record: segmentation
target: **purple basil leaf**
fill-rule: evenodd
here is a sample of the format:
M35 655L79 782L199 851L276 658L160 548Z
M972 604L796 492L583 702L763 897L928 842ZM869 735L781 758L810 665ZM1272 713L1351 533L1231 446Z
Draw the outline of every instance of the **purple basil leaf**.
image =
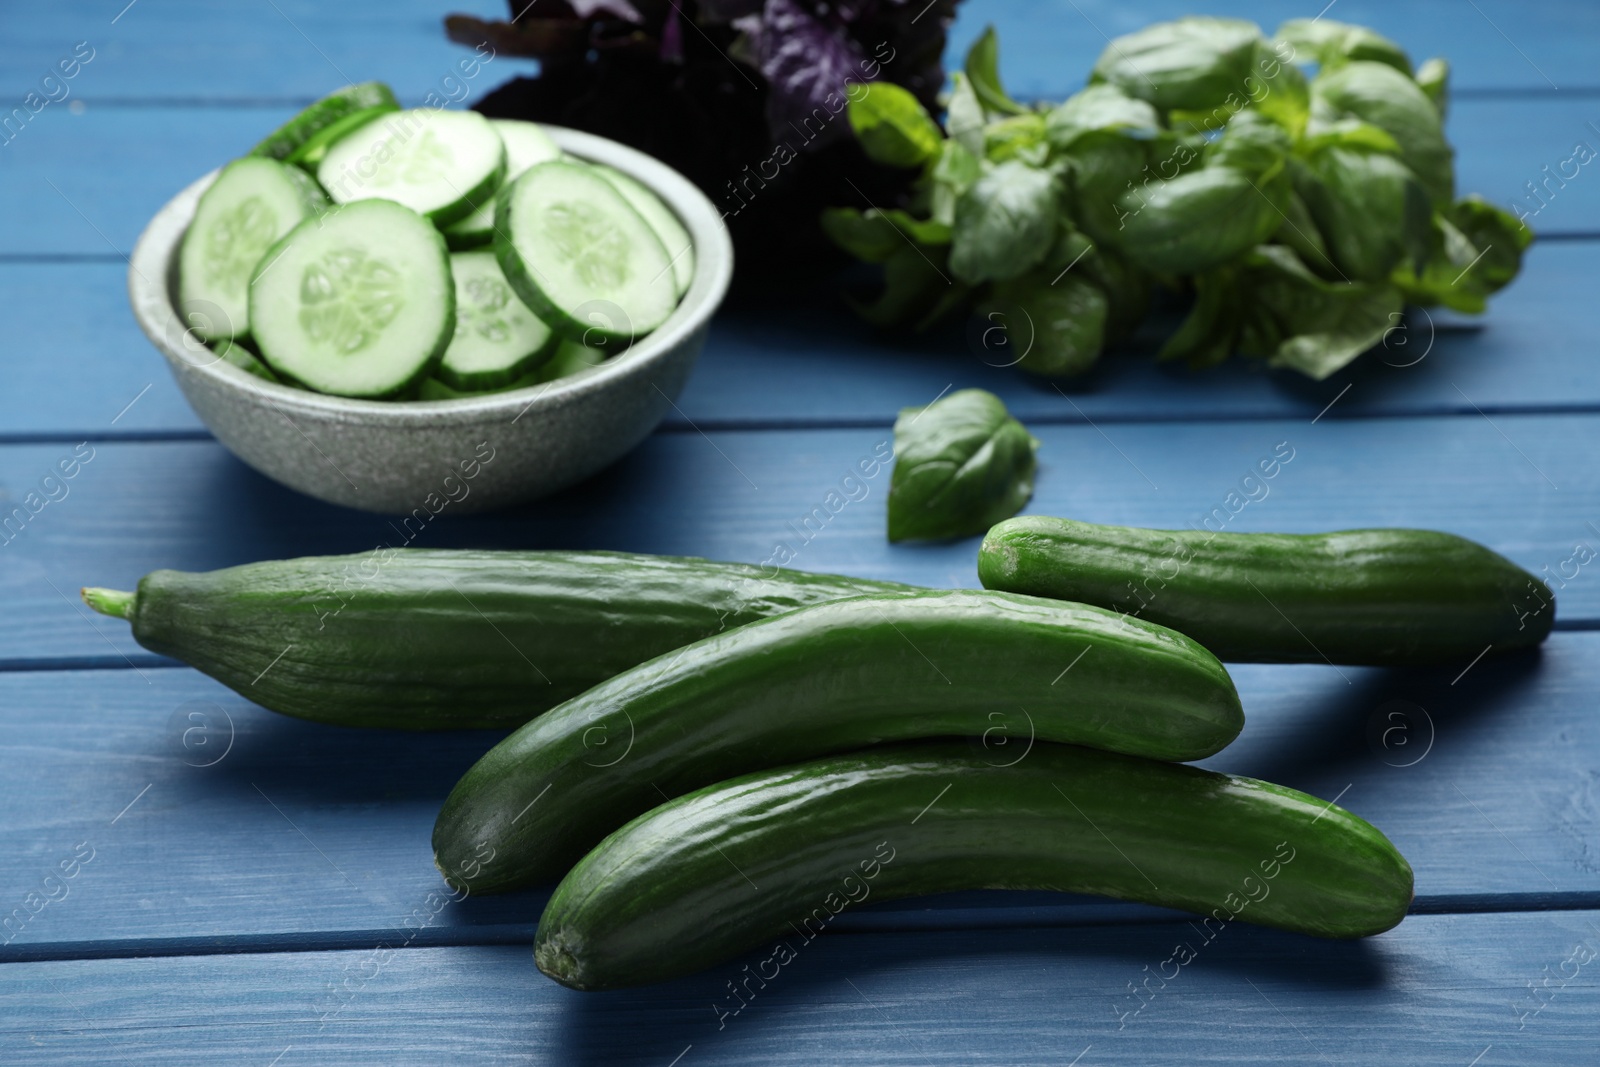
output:
M760 69L770 85L766 116L775 141L793 143L797 140L810 149L848 135L849 125L843 114L846 103L845 89L849 83L869 81L865 70L872 69L854 42L801 7L797 0L767 0L759 43Z

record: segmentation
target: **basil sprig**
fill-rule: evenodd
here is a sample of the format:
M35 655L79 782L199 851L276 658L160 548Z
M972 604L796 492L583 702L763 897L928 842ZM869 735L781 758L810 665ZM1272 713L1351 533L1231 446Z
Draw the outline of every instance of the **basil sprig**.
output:
M981 534L994 524L1016 514L1032 496L1038 443L993 394L977 389L959 390L925 407L902 409L894 429L896 459L888 499L888 540L956 538Z

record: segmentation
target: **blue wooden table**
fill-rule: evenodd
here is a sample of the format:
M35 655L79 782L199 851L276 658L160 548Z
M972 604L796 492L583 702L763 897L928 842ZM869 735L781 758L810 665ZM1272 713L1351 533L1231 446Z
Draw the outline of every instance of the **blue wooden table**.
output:
M897 409L967 385L996 391L1044 442L1034 512L1151 526L1181 525L1218 504L1258 459L1286 442L1295 457L1233 528L1299 531L1370 525L1437 527L1480 539L1558 586L1558 628L1541 654L1422 673L1305 666L1235 668L1249 720L1240 741L1207 764L1334 797L1387 832L1417 870L1414 914L1392 932L1361 943L1328 943L1235 925L1208 943L1184 917L1149 908L1047 894L976 893L851 911L737 1014L727 989L739 963L654 988L588 996L557 987L535 971L528 953L542 893L445 903L429 855L430 823L448 788L496 735L402 736L327 728L271 715L191 670L138 649L121 624L87 614L74 597L80 584L127 586L148 570L372 548L387 536L384 519L315 503L268 482L225 453L191 414L125 306L125 253L161 202L345 76L384 79L418 102L459 58L439 27L449 8L503 15L493 0L318 1L80 0L11 10L0 49L0 113L10 111L60 59L92 53L73 81L0 150L0 269L7 387L0 425L0 499L19 501L66 456L79 473L0 552L0 915L17 916L0 939L0 1064L409 1064L1216 1063L1594 1064L1600 1002L1600 393L1594 290L1600 262L1600 177L1588 171L1548 188L1524 274L1481 321L1419 316L1356 369L1318 385L1234 365L1198 376L1156 368L1146 353L1112 359L1070 398L980 361L957 330L910 346L886 343L851 320L827 286L723 314L677 412L634 456L559 498L504 515L441 519L426 532L432 546L600 547L757 561L884 439ZM1600 7L1575 0L1345 0L1329 12L1453 61L1460 187L1509 206L1584 143L1600 147ZM1000 28L1007 79L1020 96L1065 96L1111 36L1191 9L1176 0L970 0L952 37L954 56L991 20ZM975 586L974 543L892 548L884 543L883 475L799 551L795 566L946 586ZM1205 9L1275 24L1323 5L1219 0ZM471 86L477 95L518 71L499 58ZM212 725L203 748L182 743L193 712ZM1198 950L1183 968L1170 963L1178 944Z

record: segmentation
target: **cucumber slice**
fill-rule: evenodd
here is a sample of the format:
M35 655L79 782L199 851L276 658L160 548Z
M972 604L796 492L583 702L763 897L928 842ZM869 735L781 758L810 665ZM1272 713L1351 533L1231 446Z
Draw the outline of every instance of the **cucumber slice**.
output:
M491 251L455 253L450 258L456 298L456 322L454 335L434 376L455 390L478 391L498 388L520 377L551 356L559 339L511 290Z
M387 200L365 200L333 208L319 218L304 221L268 251L250 282L250 308L253 333L263 359L274 372L320 392L353 397L383 397L398 393L430 374L453 337L455 322L455 291L444 241L438 231L413 211Z
M491 395L528 387L539 384L543 380L539 376L543 368L539 370L526 374L503 386L478 390L465 390L453 388L436 377L430 377L419 385L416 400L440 400L466 398Z
M591 347L570 339L562 339L551 358L535 370L532 377L533 383L542 383L573 375L599 365L605 361L609 353L601 348Z
M387 114L344 136L329 147L316 172L320 182L338 204L367 199L392 199L441 226L468 215L498 187L505 167L505 150L499 137L484 117L472 111L444 111L424 108Z
M671 258L674 282L679 298L688 290L694 271L694 253L689 233L676 216L652 190L629 175L603 164L591 164L598 173L615 187L629 203L650 225L662 242Z
M375 108L391 111L399 110L399 105L390 88L385 83L370 81L344 87L313 103L290 119L257 145L248 155L286 161L305 144L324 130L354 114Z
M532 166L561 157L561 150L543 129L535 123L517 120L491 119L490 124L501 137L506 153L506 169L503 182L510 183ZM463 250L482 247L492 242L494 230L494 200L493 196L482 199L470 215L444 227L446 240L452 250Z
M302 221L327 206L321 191L306 174L272 159L251 156L229 163L201 196L180 248L178 298L181 321L203 340L239 337L250 330L247 295L251 274L269 248Z
M670 257L652 228L613 186L588 166L553 161L536 165L504 189L497 200L495 251L506 277L519 296L543 319L563 334L578 340L629 341L658 327L678 304Z
M301 167L312 173L316 171L330 146L354 131L377 119L398 112L398 107L377 106L346 115L319 131L292 152L284 161Z
M223 339L216 344L215 349L218 359L265 380L276 383L281 381L256 355L236 339Z

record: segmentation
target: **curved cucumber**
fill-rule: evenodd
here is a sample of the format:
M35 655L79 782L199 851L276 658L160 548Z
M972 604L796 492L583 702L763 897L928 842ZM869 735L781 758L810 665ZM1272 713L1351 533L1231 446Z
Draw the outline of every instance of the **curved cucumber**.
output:
M370 81L346 86L313 103L287 121L255 147L249 155L287 161L314 139L353 115L375 109L382 111L398 111L399 106L390 87L380 82Z
M888 741L945 736L986 737L995 763L1015 762L1035 740L1077 743L1164 760L1192 760L1215 754L1237 736L1245 720L1232 681L1215 657L1181 634L1091 607L979 590L865 597L810 606L699 641L624 672L522 727L473 766L452 791L436 823L432 844L441 870L453 870L487 844L499 858L471 887L482 892L553 881L606 833L669 797L742 773Z
M500 136L506 153L505 184L513 181L528 169L539 163L560 158L561 149L541 126L533 122L505 119L490 119L489 123ZM472 213L444 227L443 231L451 250L466 250L488 246L494 240L495 201L493 196L486 196L477 203Z
M456 296L456 330L435 374L443 384L460 391L481 391L502 387L524 376L553 355L560 338L511 291L491 251L452 253L450 261Z
M234 339L224 339L216 344L215 349L218 359L264 380L276 383L281 381L259 358L242 343Z
M671 259L657 233L613 185L587 166L554 160L533 167L501 191L497 199L495 249L505 275L518 295L544 320L566 336L585 341L630 341L655 329L670 315L678 300Z
M1347 938L1378 934L1401 921L1412 898L1413 872L1391 843L1371 825L1342 809L1292 789L1192 768L1041 742L1017 765L997 768L988 754L958 743L945 742L882 748L744 776L670 801L624 826L595 847L560 883L539 921L534 958L544 974L577 989L604 989L662 980L699 970L758 947L790 956L850 903L979 888L1051 890L1097 894L1191 911L1206 918L1194 929L1207 940L1235 919L1324 937Z
M338 204L376 198L399 202L441 227L472 212L476 205L490 198L504 175L505 151L500 138L484 117L472 111L452 111L423 108L382 115L333 142L316 168L317 179Z
M328 205L316 183L299 170L268 158L246 157L228 164L201 196L179 252L178 301L184 324L202 339L213 340L243 336L250 332L248 301L251 275L266 252L297 225Z
M443 355L455 332L455 290L443 237L414 212L386 200L369 200L337 207L294 228L262 258L249 287L250 319L261 356L274 372L320 392L353 397L394 396L428 375Z
M1483 546L1451 534L1421 530L1374 529L1310 535L1168 531L1097 525L1050 517L1018 517L993 526L980 547L979 575L984 587L1093 604L1153 621L1189 634L1225 661L1406 665L1454 664L1485 653L1534 646L1547 637L1554 619L1554 596L1542 581Z
M710 634L811 603L866 593L912 589L895 584L794 571L767 578L760 566L612 552L422 550L385 547L363 554L260 562L200 574L158 569L141 579L136 593L87 588L83 597L94 610L130 620L135 639L147 649L182 660L267 708L294 716L342 725L421 730L514 727L619 672ZM465 500L483 466L496 457L479 453L442 478L441 494ZM398 526L412 536L431 518L421 507Z

